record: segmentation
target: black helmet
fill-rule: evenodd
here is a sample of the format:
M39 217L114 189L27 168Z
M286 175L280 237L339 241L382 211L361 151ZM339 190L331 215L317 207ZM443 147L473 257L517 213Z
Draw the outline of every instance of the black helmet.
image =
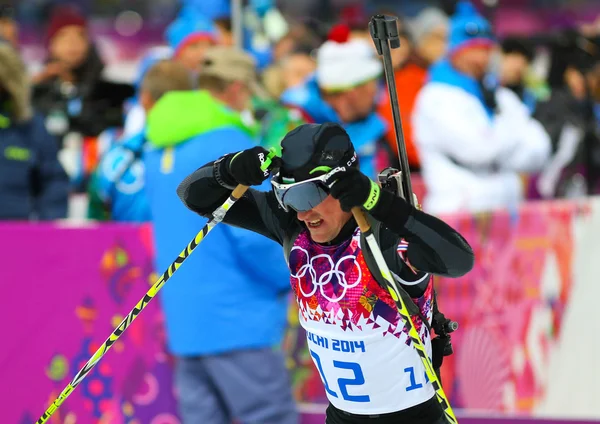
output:
M329 195L329 189L324 182L325 174L338 166L358 166L358 161L356 153L347 133L340 125L332 123L324 124L306 124L298 127L287 134L282 141L282 164L277 174L271 180L273 191L280 205L286 210L291 208L297 211L304 211L312 209L323 201Z
M358 166L358 159L353 145L347 133L339 124L330 123L322 124L303 124L286 134L281 143L283 164L280 169L279 177L287 183L292 182L299 182L319 176L339 166Z

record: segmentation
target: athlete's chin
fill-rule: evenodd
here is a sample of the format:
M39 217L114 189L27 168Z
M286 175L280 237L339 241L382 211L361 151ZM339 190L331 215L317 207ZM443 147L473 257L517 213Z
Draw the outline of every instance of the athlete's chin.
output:
M314 242L321 243L327 243L334 239L336 235L331 229L327 228L323 228L323 223L319 228L312 228L308 227L311 237Z

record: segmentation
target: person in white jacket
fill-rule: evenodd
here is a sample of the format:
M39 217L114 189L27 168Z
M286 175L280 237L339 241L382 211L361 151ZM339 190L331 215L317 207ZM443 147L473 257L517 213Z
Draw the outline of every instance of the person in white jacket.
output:
M540 123L532 119L527 108L513 92L493 83L490 88L488 70L495 44L489 23L479 15L470 3L460 2L451 21L448 51L444 58L431 68L428 82L418 96L412 118L415 138L422 164L422 174L427 187L427 193L422 206L430 213L437 214L464 211L475 212L515 208L523 198L525 189L523 175L538 172L549 157L551 149L550 138Z

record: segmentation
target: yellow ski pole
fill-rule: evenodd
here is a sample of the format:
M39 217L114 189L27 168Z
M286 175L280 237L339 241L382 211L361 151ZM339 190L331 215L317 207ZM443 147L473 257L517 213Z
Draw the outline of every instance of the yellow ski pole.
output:
M419 335L399 292L398 288L387 265L363 211L358 206L351 210L364 236L370 249L381 274L386 282L386 287L396 305L398 313L404 322L408 330L408 334L425 368L426 374L434 389L438 400L444 411L446 420L451 424L458 424L457 420L440 382L436 374L430 359L427 354L426 349Z

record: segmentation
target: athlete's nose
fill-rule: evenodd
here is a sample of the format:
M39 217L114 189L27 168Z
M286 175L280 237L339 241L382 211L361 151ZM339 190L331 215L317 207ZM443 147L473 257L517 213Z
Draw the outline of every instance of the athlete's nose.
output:
M312 208L311 210L305 211L299 211L297 212L297 216L299 220L306 221L310 216L312 212Z

